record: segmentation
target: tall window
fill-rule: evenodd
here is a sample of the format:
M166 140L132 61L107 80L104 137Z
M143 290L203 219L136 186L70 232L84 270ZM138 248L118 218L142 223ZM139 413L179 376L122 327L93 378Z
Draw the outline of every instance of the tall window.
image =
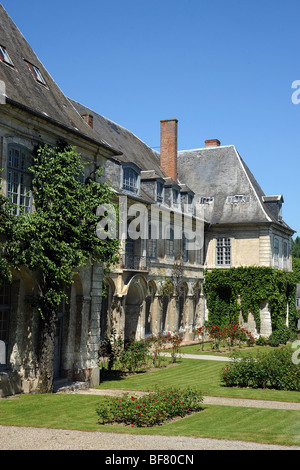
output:
M279 242L278 238L274 238L274 264L277 268L279 265Z
M148 230L147 249L147 255L152 259L156 259L157 257L157 238L153 238L151 237L156 237L156 228L155 226L151 224L151 220L148 225Z
M123 189L124 189L133 193L138 193L139 179L138 174L133 168L129 167L124 167L123 170Z
M288 245L286 241L284 241L283 244L283 268L286 269L288 268Z
M216 264L219 265L230 265L231 263L231 240L232 239L223 237L224 238L218 238L216 241Z
M18 145L11 145L9 148L7 170L7 195L15 206L14 214L18 214L22 211L28 214L31 210L32 204L32 199L31 184L32 176L28 169L31 164L31 155L29 151Z
M174 188L172 190L173 202L173 206L177 208L180 203L180 195L179 190L178 190Z
M188 251L187 247L188 241L185 235L186 234L183 234L182 241L182 258L184 262L188 262Z
M174 256L174 231L173 227L170 227L169 230L168 238L165 240L166 244L166 256L169 258L173 258Z
M164 195L164 187L163 183L158 181L157 184L157 202L162 203L163 203Z

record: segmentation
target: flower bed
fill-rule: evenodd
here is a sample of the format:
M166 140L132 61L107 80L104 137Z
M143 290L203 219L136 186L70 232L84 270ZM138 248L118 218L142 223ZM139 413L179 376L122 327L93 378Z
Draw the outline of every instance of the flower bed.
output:
M238 324L234 324L230 323L224 327L220 327L216 325L206 323L206 324L196 330L199 335L201 343L201 349L203 349L203 345L204 341L208 341L212 342L212 349L219 349L220 345L227 346L230 350L230 347L235 346L239 346L243 343L245 343L249 346L253 346L255 342L253 335L249 331L242 327Z
M246 357L236 359L225 367L221 377L222 384L228 387L232 387L269 388L280 390L300 391L300 365L293 362L291 351L287 348L283 347L269 353L263 354L256 358Z
M191 413L202 409L203 396L197 391L189 388L183 389L171 387L171 388L160 390L140 396L124 394L122 398L110 397L104 402L100 404L97 409L98 419L99 424L115 423L129 425L138 427L159 425L168 420L178 417L183 417Z

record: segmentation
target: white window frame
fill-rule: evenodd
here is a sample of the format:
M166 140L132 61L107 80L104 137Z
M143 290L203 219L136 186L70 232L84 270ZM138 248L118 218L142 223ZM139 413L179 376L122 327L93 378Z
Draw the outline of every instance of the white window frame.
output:
M125 164L122 168L122 189L127 192L133 194L139 194L140 190L140 174L139 170L134 166L136 165L129 164Z
M0 46L0 58L2 62L12 67L14 67L14 64L9 55L5 47L1 45Z
M230 237L217 237L216 240L216 250L215 254L216 258L216 263L214 263L218 266L230 266L232 263L232 241Z
M28 163L31 157L30 151L26 148L17 144L10 144L8 147L7 170L7 179L6 192L7 196L15 207L14 214L19 215L22 211L26 213L32 213L32 196L31 185L32 175L28 169L29 164Z

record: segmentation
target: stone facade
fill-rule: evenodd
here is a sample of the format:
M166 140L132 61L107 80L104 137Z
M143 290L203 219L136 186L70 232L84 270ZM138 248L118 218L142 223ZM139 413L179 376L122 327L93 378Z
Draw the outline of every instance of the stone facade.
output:
M177 119L161 120L161 153L153 150L131 132L83 105L65 97L0 4L0 43L10 56L10 62L0 52L0 79L5 88L4 103L0 107L0 168L3 168L3 191L12 198L14 194L27 210L32 210L30 197L22 191L20 182L10 178L28 177L18 163L21 154L26 160L39 143L53 145L62 140L75 147L86 163L86 176L92 174L96 167L103 166L105 170L105 180L114 187L116 202L120 202L120 262L104 277L101 265L87 266L74 275L74 282L69 293L69 303L62 307L57 326L54 363L55 376L86 382L92 385L99 383L98 352L100 337L114 330L124 338L141 339L160 332L177 332L188 342L195 338L194 331L209 318L203 290L204 269L227 269L232 266L268 266L291 271L291 237L294 232L282 219L283 196L266 196L233 145L222 146L218 139L206 140L204 148L182 151L177 150ZM5 345L5 364L0 364L0 393L21 391L30 392L35 389L38 373L37 351L41 319L29 302L37 293L37 274L24 269L14 273L12 286L0 286L0 339ZM272 332L267 298L261 308L261 331L257 332L253 316L249 315L247 326L253 333L267 336ZM148 216L141 218L140 230L147 228L147 236L134 239L127 234L132 225L137 225L136 204ZM187 220L197 242L191 249L185 232ZM106 295L101 295L104 278Z

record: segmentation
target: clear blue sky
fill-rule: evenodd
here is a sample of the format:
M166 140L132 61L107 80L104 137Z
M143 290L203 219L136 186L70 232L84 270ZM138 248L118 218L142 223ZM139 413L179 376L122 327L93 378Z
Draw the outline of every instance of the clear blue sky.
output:
M151 147L160 147L160 119L175 118L179 120L179 150L203 147L205 139L218 138L223 145L234 144L267 195L283 194L285 201L283 208L283 219L300 235L299 203L300 199L300 105L292 104L292 83L300 78L300 45L299 34L300 0L102 0L1 0L3 5L64 93L132 131Z

